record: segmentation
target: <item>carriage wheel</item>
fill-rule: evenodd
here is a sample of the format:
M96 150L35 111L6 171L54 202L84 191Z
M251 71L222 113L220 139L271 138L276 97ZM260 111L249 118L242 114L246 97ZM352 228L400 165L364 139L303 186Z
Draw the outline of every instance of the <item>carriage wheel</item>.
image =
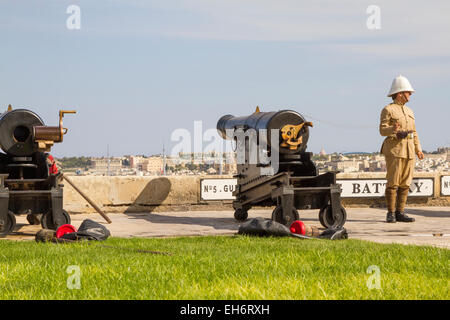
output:
M56 230L60 225L56 225L53 221L53 217L51 211L50 211L43 215L42 219L41 224L44 229L49 229ZM71 219L67 211L66 210L62 210L62 212L64 219L63 223L61 223L61 225L66 224L70 224L71 223Z
M272 220L287 226L290 226L294 221L299 220L299 216L298 212L296 208L292 208L292 212L291 215L283 215L282 208L282 206L278 206L273 210L272 215Z
M3 226L1 227L0 228L0 237L4 237L8 235L8 234L12 232L16 224L16 221L14 213L10 211L8 211L8 213L6 217L6 220Z
M320 208L319 216L319 220L322 225L323 226L328 229L329 228L333 227L334 228L339 228L343 226L345 224L347 215L344 207L341 207L341 209L337 219L335 220L333 216L332 207L331 205L328 205L321 209Z
M248 217L248 211L243 209L236 209L234 213L234 218L239 221L245 221Z

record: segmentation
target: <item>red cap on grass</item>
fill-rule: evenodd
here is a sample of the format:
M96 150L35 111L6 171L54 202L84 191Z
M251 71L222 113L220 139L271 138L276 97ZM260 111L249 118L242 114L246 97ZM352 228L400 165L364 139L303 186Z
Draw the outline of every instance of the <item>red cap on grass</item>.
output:
M302 221L298 220L296 221L295 221L291 224L290 229L291 233L299 234L304 235L306 234L306 230L305 225Z
M77 232L76 228L73 226L69 224L64 224L59 227L56 232L56 236L58 239L65 235L66 234L70 233Z

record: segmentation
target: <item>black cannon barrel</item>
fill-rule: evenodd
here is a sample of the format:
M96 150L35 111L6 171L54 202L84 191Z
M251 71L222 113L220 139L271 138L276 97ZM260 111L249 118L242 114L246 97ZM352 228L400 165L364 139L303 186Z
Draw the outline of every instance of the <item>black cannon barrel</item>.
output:
M36 126L44 126L43 120L35 113L26 109L17 109L10 111L8 111L0 115L0 147L5 153L16 156L28 156L38 151L37 147L33 139L33 128Z
M220 135L224 139L233 139L233 131L239 128L244 130L251 129L255 129L258 137L266 139L267 144L270 145L270 141L271 129L276 129L281 130L284 126L289 125L295 126L306 122L305 118L297 112L292 110L279 110L281 111L269 112L256 112L248 116L236 117L232 115L226 115L220 118L217 124L217 129ZM309 130L307 126L304 126L300 134L302 137L302 144L295 150L290 150L280 149L281 152L286 153L292 153L303 152L306 148L309 137ZM267 129L267 137L259 137L259 129ZM280 137L280 143L282 140Z

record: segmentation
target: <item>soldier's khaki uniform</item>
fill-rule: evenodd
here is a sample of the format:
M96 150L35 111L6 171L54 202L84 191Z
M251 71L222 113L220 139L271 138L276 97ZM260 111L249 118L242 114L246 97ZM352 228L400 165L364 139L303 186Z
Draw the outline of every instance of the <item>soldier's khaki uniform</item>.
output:
M415 159L415 155L422 151L418 135L416 131L414 112L407 106L396 101L382 109L379 131L382 136L386 136L381 149L381 153L385 155L387 170L386 199L389 213L394 211L403 212L413 175ZM398 131L413 131L407 137L402 139L398 138L394 132L394 125L398 121L400 125Z

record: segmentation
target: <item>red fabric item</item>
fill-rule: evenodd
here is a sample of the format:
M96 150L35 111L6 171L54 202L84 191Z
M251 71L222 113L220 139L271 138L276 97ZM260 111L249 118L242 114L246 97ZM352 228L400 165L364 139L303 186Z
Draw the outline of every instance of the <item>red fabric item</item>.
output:
M52 174L56 174L58 173L58 169L56 165L56 163L52 155L48 154L47 159L47 163L49 167L49 173Z
M58 239L62 237L62 236L66 234L71 233L77 232L76 228L73 226L69 224L64 224L66 225L62 225L57 229L56 234L56 236Z
M306 230L305 226L303 222L299 220L295 221L291 224L290 229L291 233L299 234L304 235L306 234Z

